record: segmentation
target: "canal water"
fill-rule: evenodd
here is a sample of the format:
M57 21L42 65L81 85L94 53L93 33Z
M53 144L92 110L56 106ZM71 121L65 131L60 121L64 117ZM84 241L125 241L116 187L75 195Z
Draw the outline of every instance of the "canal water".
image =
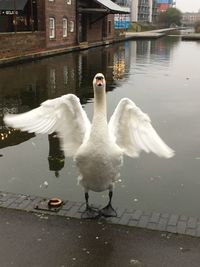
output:
M63 154L59 147L59 141L55 135L38 135L23 133L15 129L8 129L3 123L2 117L6 112L19 113L33 109L46 99L51 99L69 93L74 93L80 98L81 102L89 117L92 118L93 101L92 78L98 71L105 74L107 81L108 118L122 97L129 97L145 112L149 114L153 125L165 142L177 152L172 159L161 159L154 155L142 153L140 157L136 159L125 157L120 180L116 185L113 200L114 207L133 209L140 209L147 212L162 212L199 217L200 213L200 89L200 59L200 42L184 42L178 37L167 37L156 40L129 41L62 55L24 64L0 68L0 120L1 124L0 143L0 190L3 191L47 197L57 197L74 201L85 201L82 187L77 185L77 171L72 159L64 158ZM108 201L107 192L101 193L91 193L91 202L104 205Z

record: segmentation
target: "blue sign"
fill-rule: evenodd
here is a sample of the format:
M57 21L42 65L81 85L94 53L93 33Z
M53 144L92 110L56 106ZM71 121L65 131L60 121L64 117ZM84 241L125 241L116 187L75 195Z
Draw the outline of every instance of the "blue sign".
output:
M172 4L173 2L173 0L157 0L157 3L160 4Z
M130 24L130 15L128 14L115 14L114 21L114 28L117 29L128 29Z

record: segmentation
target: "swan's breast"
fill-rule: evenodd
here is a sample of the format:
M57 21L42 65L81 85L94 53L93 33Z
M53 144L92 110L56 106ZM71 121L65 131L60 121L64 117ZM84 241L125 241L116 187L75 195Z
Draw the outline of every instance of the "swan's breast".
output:
M76 155L75 160L81 177L80 182L83 186L91 190L96 191L102 191L107 189L112 182L116 181L119 177L120 168L122 164L122 155L121 151L118 146L113 143L101 144L94 143L90 141L81 146Z

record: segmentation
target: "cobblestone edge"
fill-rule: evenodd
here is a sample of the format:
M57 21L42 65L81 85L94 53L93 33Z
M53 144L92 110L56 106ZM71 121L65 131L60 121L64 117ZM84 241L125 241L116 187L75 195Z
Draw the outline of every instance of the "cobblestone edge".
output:
M146 213L140 210L126 210L116 209L117 211L118 217L108 218L103 219L105 222L114 224L137 227L165 232L181 234L198 237L200 237L200 218L198 218L187 216L181 216L174 214L151 212ZM32 196L21 194L8 193L4 192L0 192L0 208L7 208L21 210L29 212L33 212L38 213L45 215L54 215L59 216L70 217L74 218L81 219L81 214L85 207L85 203L69 201L68 200L64 201L62 206L56 209L49 209L47 204L47 199L42 197Z

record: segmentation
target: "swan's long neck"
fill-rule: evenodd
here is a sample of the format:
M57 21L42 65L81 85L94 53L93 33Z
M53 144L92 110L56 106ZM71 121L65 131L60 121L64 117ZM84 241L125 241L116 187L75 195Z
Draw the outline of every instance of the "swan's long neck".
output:
M107 115L106 106L106 94L104 88L100 88L102 89L94 90L94 112L92 121L92 125L91 129L90 138L91 141L99 144L100 143L105 142L106 139L107 141L108 135Z
M93 119L96 115L100 116L99 115L106 118L107 114L106 105L106 95L105 88L101 89L98 89L94 90L94 114Z
M109 132L107 120L107 115L106 94L106 85L104 75L100 73L95 76L93 81L94 97L94 109L92 122L90 134L90 141L96 145L96 146L100 144L108 142L109 136Z
M105 120L106 124L107 122L107 116L106 99L106 95L105 88L100 89L96 88L98 89L94 89L94 110L93 119L93 123L97 120L101 118L101 120Z

